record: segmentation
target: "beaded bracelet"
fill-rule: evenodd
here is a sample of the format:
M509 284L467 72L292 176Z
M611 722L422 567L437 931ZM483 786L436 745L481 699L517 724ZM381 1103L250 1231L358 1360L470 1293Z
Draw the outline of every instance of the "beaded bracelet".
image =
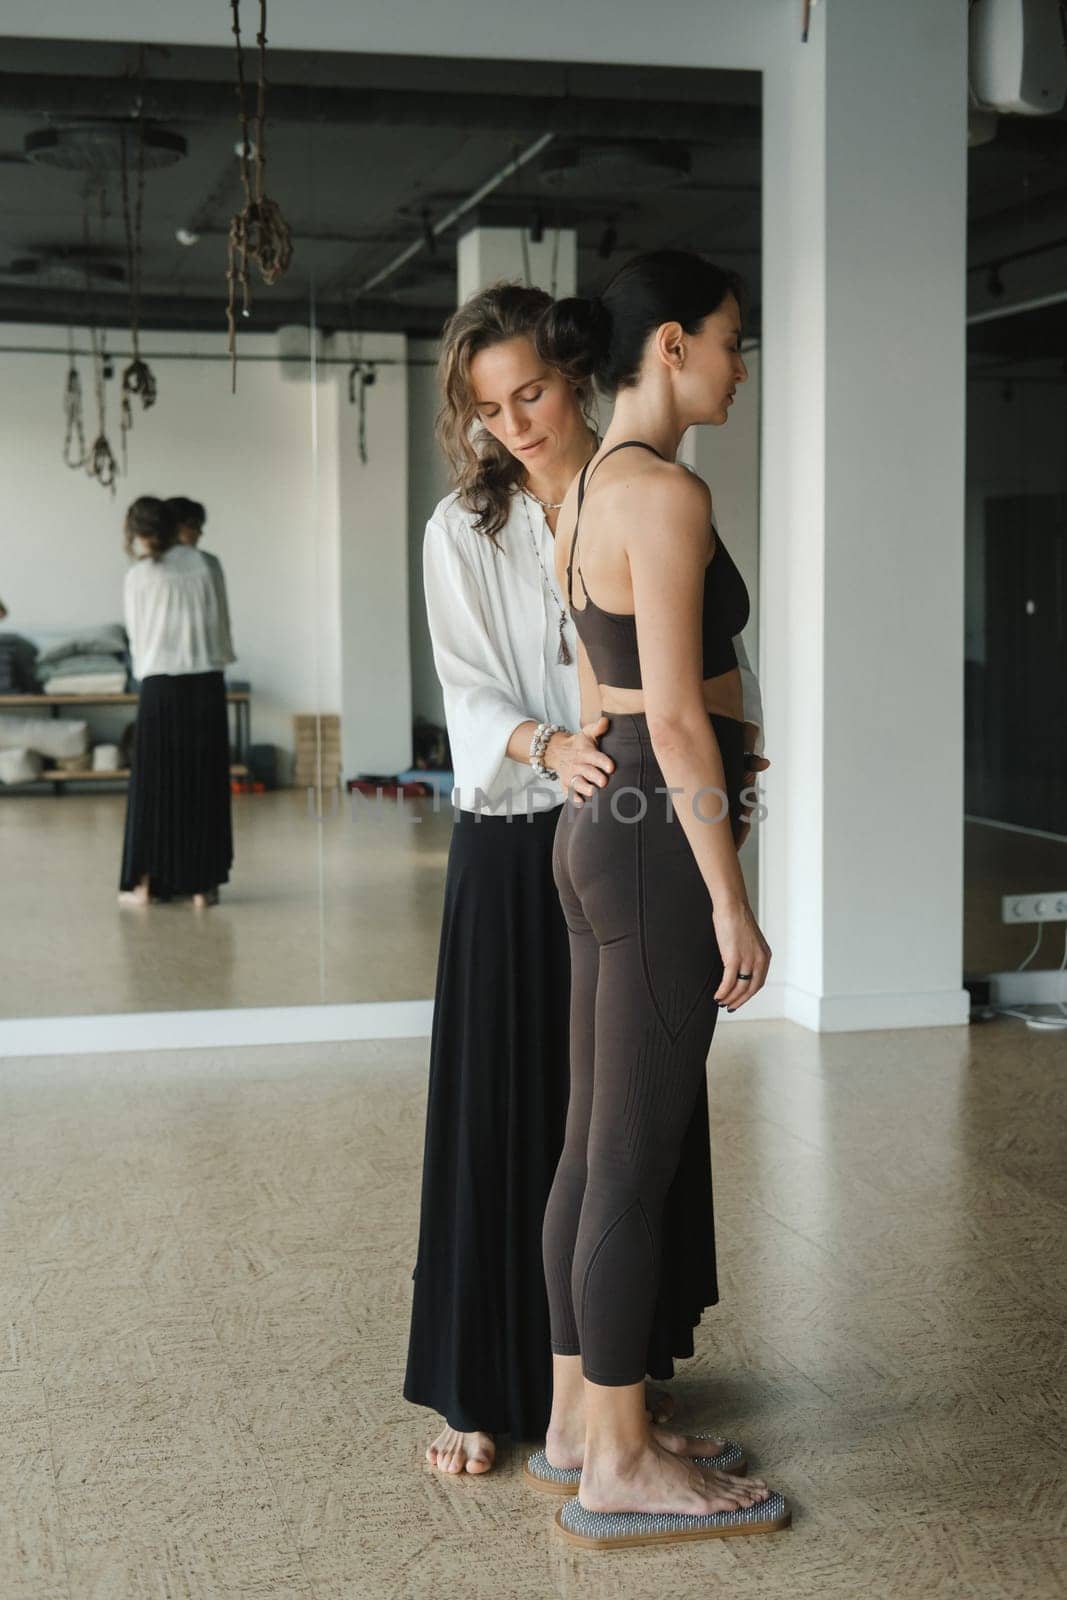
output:
M541 722L538 726L530 747L530 763L534 771L541 777L553 780L558 779L558 773L545 765L543 757L549 741L553 734L564 731L558 725Z

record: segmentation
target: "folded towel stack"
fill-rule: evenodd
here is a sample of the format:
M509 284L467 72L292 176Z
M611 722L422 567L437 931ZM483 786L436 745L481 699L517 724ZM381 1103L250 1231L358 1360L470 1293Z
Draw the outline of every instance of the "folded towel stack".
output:
M127 638L123 626L117 623L104 625L74 635L51 647L37 658L36 673L44 692L50 694L88 694L99 695L125 692L128 674Z

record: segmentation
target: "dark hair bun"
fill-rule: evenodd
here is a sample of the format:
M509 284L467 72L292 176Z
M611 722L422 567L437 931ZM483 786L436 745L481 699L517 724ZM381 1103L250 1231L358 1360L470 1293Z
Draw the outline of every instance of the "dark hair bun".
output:
M130 505L125 519L126 547L132 553L133 538L138 538L155 561L176 542L178 527L173 511L167 503L155 496L141 496Z
M535 332L535 346L540 357L554 366L572 381L585 381L596 376L603 366L611 341L611 314L600 298L569 297L559 300L550 306L538 322Z
M183 526L203 529L207 519L207 513L203 504L185 496L175 496L167 499L166 504L174 516L179 526Z
M537 326L535 341L539 355L573 380L594 378L600 388L611 394L637 383L649 335L661 324L676 320L689 335L698 332L706 317L716 312L729 295L734 295L743 311L744 287L737 274L719 267L690 251L666 250L639 254L622 265L605 287L602 297L563 299L547 310Z

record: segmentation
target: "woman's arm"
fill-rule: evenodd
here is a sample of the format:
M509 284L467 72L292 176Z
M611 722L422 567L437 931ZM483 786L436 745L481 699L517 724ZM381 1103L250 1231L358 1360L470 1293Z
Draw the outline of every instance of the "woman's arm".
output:
M424 595L436 669L442 686L457 783L471 805L478 790L486 794L499 778L504 761L520 744L520 728L528 726L525 753L511 758L528 761L530 740L537 725L506 690L507 676L491 635L480 588L472 570L446 526L434 516L427 524L423 548Z
M221 665L228 665L234 663L236 659L233 643L226 582L222 565L218 558L213 556L209 562L217 601L219 618Z
M499 777L505 758L529 766L531 745L538 723L506 690L507 677L493 638L480 584L447 528L436 518L429 519L424 542L424 583L427 612L436 667L443 691L459 792L471 800L479 789L486 794ZM582 731L565 730L552 736L543 756L547 767L558 772L560 785L585 794L615 766Z
M753 918L733 839L722 756L702 694L702 599L709 548L710 498L704 482L657 463L630 482L621 512L621 530L630 567L646 717L653 748L709 894L725 971L716 997L735 1008L762 986L770 953ZM754 973L751 983L737 985L738 970Z
M134 589L134 574L137 569L131 566L125 576L123 591L124 622L127 634L131 664L131 675L135 681L139 681L138 660L140 649L138 609Z

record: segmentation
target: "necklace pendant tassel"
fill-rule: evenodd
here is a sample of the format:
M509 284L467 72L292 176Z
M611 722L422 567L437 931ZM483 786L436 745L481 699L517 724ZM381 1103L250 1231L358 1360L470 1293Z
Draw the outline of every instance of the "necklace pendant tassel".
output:
M564 635L564 618L561 614L559 636L559 648L557 654L557 662L564 665L570 665L572 662L572 657Z

